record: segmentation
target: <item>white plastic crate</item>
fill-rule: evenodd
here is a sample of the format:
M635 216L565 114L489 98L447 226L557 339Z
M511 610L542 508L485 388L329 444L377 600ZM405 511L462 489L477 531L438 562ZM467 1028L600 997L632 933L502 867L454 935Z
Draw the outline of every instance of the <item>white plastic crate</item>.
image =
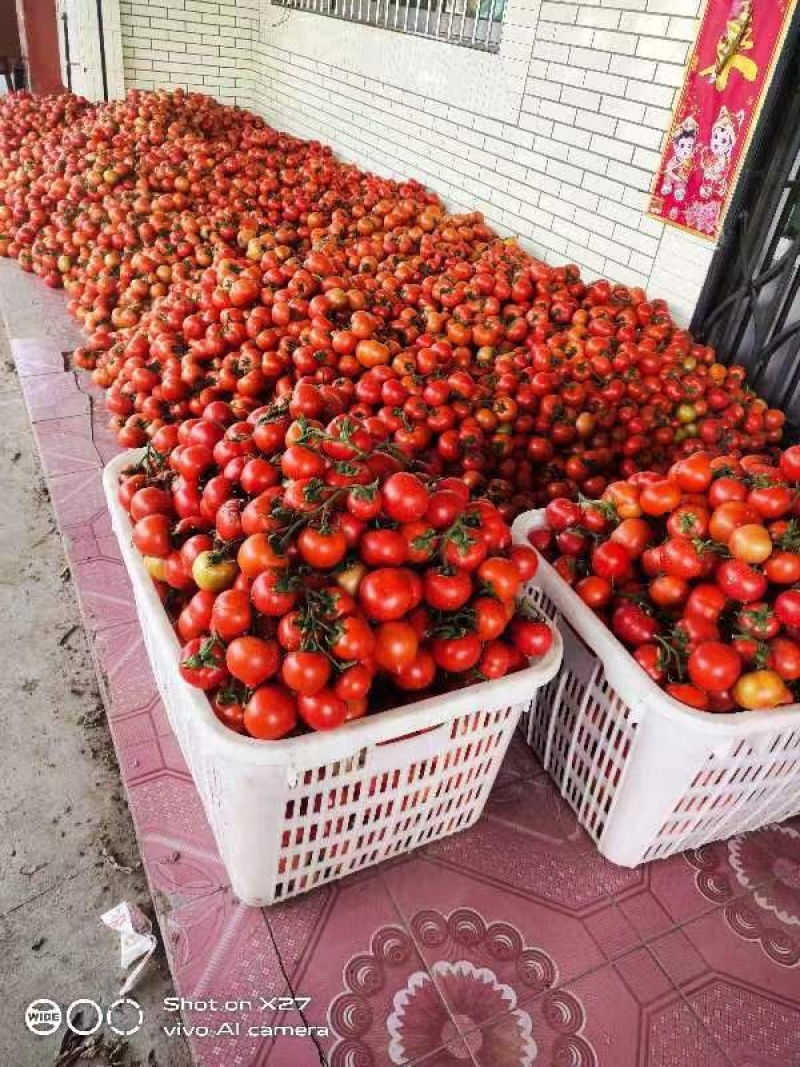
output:
M363 718L338 729L274 742L257 741L234 733L217 720L203 692L184 683L178 671L179 643L131 537L131 524L118 499L118 474L143 454L138 450L116 457L104 470L104 486L113 526L132 583L146 648L168 716L194 779L235 893L249 905L272 904L471 826L479 818L524 707L535 690L551 681L560 667L562 648L558 633L548 654L526 669L509 676Z
M544 594L540 607L559 627L565 651L562 672L534 696L520 723L525 736L603 855L615 863L630 867L782 820L800 812L800 704L769 711L713 714L692 710L665 693L555 570L541 556L538 582ZM518 517L513 526L514 541L526 544L529 530L545 525L543 512L530 512Z

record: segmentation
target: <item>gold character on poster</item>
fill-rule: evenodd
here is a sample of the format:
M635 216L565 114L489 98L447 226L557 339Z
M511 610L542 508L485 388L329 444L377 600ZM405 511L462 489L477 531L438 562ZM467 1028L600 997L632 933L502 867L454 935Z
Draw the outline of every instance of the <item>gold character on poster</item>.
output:
M754 49L754 41L752 33L753 13L753 0L740 0L738 6L733 12L724 32L717 42L714 63L699 72L700 76L706 78L721 92L725 91L732 71L737 70L747 82L753 82L758 75L758 66L751 58L743 54Z

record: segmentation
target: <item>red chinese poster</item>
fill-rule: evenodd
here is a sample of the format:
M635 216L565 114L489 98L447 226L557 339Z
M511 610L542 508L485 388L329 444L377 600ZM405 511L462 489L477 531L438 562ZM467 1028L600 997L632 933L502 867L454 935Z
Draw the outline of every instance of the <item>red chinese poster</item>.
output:
M653 188L649 214L710 239L717 239L781 49L797 6L797 0L706 0L701 23ZM786 116L789 122L798 118Z

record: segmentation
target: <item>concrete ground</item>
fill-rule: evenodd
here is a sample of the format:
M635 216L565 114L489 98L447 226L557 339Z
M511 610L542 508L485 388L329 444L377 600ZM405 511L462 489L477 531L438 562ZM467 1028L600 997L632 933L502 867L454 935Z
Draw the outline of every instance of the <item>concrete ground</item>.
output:
M133 995L144 1009L142 1029L123 1042L104 1026L93 1038L66 1038L64 1025L52 1037L35 1036L24 1027L25 1006L37 998L50 998L64 1008L78 998L89 998L107 1005L116 998L122 979L117 935L100 923L101 914L122 900L136 902L153 918L151 899L139 864L136 840L124 797L97 683L62 546L49 501L5 332L0 324L0 592L0 719L3 741L0 751L0 986L4 1005L0 1042L0 1063L9 1067L60 1067L87 1062L118 1067L187 1067L191 1060L182 1040L163 1035L162 1026L175 1021L161 1010L163 998L172 994L172 984L161 946ZM32 336L34 308L8 299L9 287L17 287L6 260L0 271L0 299L8 324L18 336ZM58 305L50 302L50 337L59 322Z

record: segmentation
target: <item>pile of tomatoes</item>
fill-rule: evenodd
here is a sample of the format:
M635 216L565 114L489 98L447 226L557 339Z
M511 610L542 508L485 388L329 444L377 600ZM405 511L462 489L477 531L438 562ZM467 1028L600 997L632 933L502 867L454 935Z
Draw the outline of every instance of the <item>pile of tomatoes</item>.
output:
M132 90L123 100L94 104L71 96L33 97L21 92L0 99L0 252L69 294L69 306L88 336L73 358L104 390L113 425L124 447L144 446L164 425L199 416L214 401L229 403L238 420L276 397L291 396L295 410L313 419L329 406L331 392L355 418L379 418L409 462L423 463L430 476L458 476L471 491L495 502L506 518L560 496L599 496L610 480L643 469L662 470L697 447L738 455L779 444L784 417L746 389L743 369L716 363L714 352L674 325L664 301L647 300L643 291L599 281L585 285L574 266L548 267L492 233L478 214L452 215L419 183L390 181L335 160L329 148L276 132L256 116L196 94Z
M651 472L637 473L626 481L611 483L598 501L577 503L564 498L551 501L545 509L546 527L531 531L530 540L552 560L560 576L630 650L640 667L672 696L693 708L714 712L767 709L800 702L800 446L792 446L773 461L759 455L713 457L702 451L675 463L665 476Z
M388 180L336 160L328 147L273 131L261 118L194 93L133 90L122 100L96 104L71 96L8 95L0 100L0 252L68 294L68 307L87 335L73 359L101 389L121 446L146 448L146 459L120 486L139 547L185 646L180 665L186 680L208 691L218 716L234 729L262 738L282 737L301 727L329 728L412 694L504 675L547 649L548 626L514 610L516 591L535 571L535 554L511 546L507 523L522 511L545 504L552 530L535 536L586 602L606 620L656 680L682 701L712 710L769 707L794 699L800 675L796 453L778 454L785 418L748 389L743 368L723 365L640 289L582 280L575 266L549 267L493 233L478 213L454 215L417 182Z
M184 643L179 668L186 682L207 692L217 717L233 729L266 741L281 738L303 727L321 731L424 694L506 676L551 649L550 625L515 606L521 587L535 575L539 558L531 547L512 547L510 530L490 501L472 500L462 479L429 479L406 470L380 419L363 422L343 413L323 422L290 415L290 401L275 401L239 421L229 403L214 400L199 417L158 431L140 466L124 473L119 496L133 523L133 538Z

